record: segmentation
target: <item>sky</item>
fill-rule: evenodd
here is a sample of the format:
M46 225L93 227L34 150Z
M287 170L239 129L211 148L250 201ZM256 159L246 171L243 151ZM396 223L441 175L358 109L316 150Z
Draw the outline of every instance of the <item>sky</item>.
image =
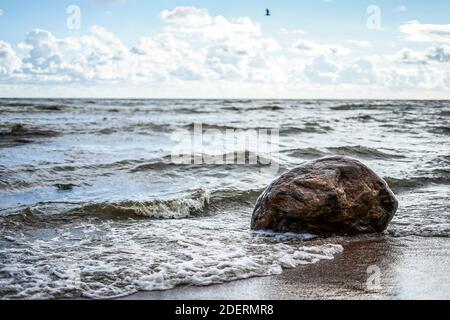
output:
M0 97L86 97L125 98L288 98L423 99L450 99L450 2L446 0L423 1L419 0L303 0L190 1L102 0L39 0L0 0ZM270 9L271 15L266 17L266 8Z

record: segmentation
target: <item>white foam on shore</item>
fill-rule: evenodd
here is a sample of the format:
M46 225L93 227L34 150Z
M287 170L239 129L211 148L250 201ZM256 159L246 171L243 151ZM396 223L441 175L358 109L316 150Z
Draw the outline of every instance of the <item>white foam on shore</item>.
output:
M281 240L275 237L254 236L248 229L248 217L234 213L198 219L134 221L119 224L113 221L90 224L67 225L61 228L57 236L41 237L32 241L29 237L7 235L14 238L11 246L0 249L0 295L4 298L65 298L69 297L110 298L128 295L140 291L166 290L182 285L191 285L202 286L259 276L280 274L284 268L294 268L301 265L315 263L324 259L331 259L343 250L342 246L334 244L312 245L299 239Z

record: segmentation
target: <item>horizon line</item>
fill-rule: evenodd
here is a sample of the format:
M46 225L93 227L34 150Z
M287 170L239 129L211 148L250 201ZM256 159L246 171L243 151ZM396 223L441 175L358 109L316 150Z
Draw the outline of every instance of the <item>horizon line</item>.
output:
M35 96L25 97L1 97L0 95L0 100L11 99L31 99L54 100L62 99L73 100L141 100L254 100L252 101L261 100L316 100L320 101L341 100L369 101L380 101L384 100L395 101L450 101L450 98L250 98L246 97L242 98L203 98L199 97L193 98L175 98L141 97L39 97Z

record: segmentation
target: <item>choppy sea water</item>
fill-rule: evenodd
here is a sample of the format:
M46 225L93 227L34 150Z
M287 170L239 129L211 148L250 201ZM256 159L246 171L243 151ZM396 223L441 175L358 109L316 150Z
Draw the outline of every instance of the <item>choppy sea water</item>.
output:
M386 232L386 237L432 237L449 238L450 232L450 102L444 101L200 100L34 100L0 99L0 298L111 298L149 290L165 290L182 285L207 285L252 277L279 274L284 269L332 258L343 250L335 239L310 240L311 236L252 233L249 227L252 210L257 197L274 177L305 161L333 154L346 155L360 159L385 178L399 199L400 209ZM267 163L172 163L171 156L177 145L172 133L177 130L191 131L198 122L202 124L205 143L201 155L222 155L214 142L227 129L255 130L262 129L279 129L279 153L265 155L278 171L266 170ZM233 145L223 152L248 159L259 151L250 143Z

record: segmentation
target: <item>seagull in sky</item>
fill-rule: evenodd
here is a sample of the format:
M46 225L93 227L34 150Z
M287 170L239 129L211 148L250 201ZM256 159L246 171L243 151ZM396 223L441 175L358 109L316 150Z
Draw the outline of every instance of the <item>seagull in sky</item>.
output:
M269 9L266 9L266 16L271 16L271 14Z

